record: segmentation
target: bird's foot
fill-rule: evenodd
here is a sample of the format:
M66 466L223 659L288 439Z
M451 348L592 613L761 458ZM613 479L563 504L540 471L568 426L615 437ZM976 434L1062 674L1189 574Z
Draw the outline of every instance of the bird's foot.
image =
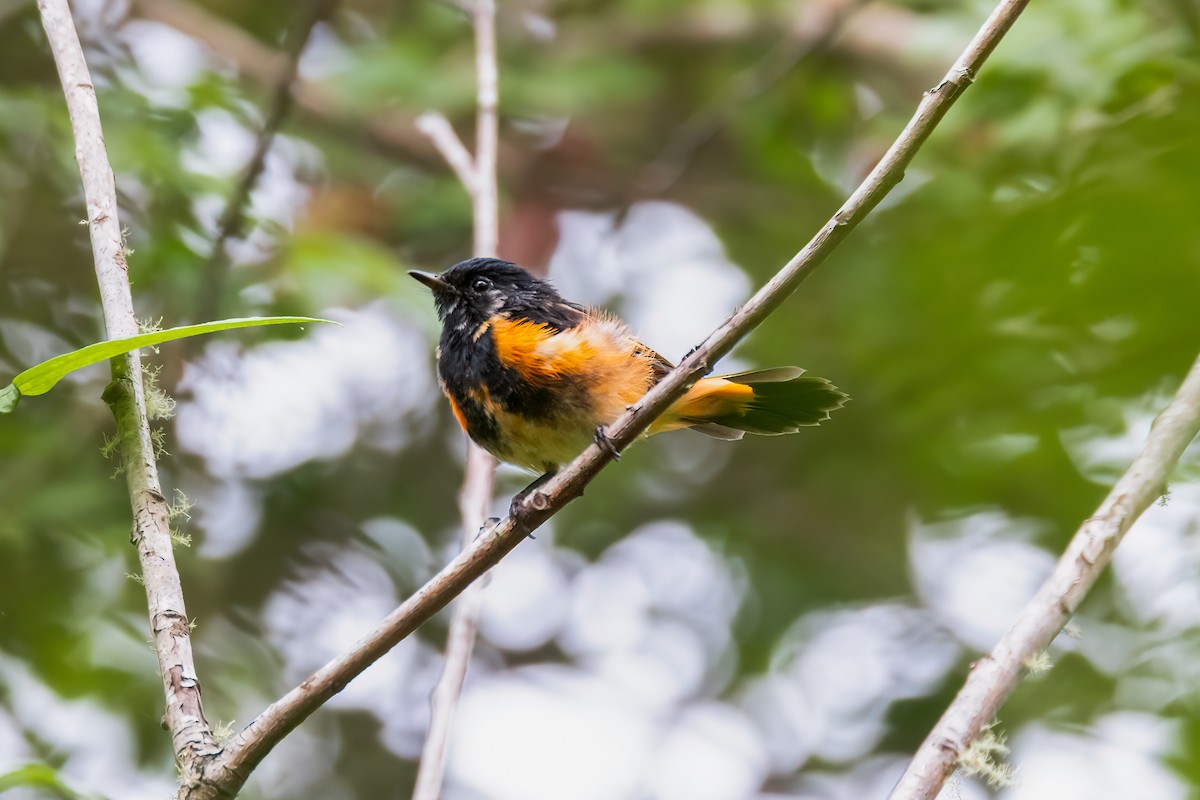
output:
M499 524L501 520L499 517L488 517L480 527L474 539L477 540L489 532L495 529Z
M621 454L608 434L605 426L602 425L597 427L594 436L595 443L603 450L610 454L615 461L621 461Z

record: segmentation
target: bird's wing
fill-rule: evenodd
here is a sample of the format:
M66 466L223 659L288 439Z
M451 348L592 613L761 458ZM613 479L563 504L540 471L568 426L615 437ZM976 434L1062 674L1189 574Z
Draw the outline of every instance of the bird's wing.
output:
M657 352L643 343L638 341L635 353L639 356L647 359L651 362L651 366L653 383L656 383L663 379L670 370L674 368L674 364Z
M566 377L588 373L611 375L610 379L625 388L625 384L646 388L659 380L672 368L672 364L656 352L631 336L623 322L614 316L603 312L580 312L584 318L572 327L560 328L553 324L525 317L515 318L499 317L490 323L498 357L503 365L516 371L533 384L543 384ZM616 380L615 375L627 376L627 381ZM646 389L640 388L634 393L638 395Z
M544 326L557 333L575 328L589 319L588 311L584 307L565 300L533 308L522 309L516 318L538 325Z

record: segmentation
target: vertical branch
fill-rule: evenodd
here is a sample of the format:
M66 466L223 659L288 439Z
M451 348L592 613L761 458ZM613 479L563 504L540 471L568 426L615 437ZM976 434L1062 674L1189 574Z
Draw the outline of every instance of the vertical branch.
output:
M474 197L474 256L495 256L499 239L497 168L498 131L497 109L498 103L498 71L496 55L495 22L495 0L476 0L474 12L476 55L477 108L475 170L476 182Z
M413 800L436 800L440 797L452 733L476 638L485 580L481 580L465 591L454 603L445 649L445 660L442 672L430 698L431 716L426 738L423 747L413 794ZM464 501L473 475L479 476L474 482L482 489L484 483L491 484L494 464L488 455L471 443L468 458L468 473L461 496ZM469 529L467 520L473 512L464 504L461 508L465 534ZM471 471L472 461L479 454L488 461Z
M497 168L498 130L498 70L496 52L494 0L476 0L473 15L475 37L477 94L476 149L469 180L462 180L473 201L474 256L491 256L497 253L499 234ZM424 745L413 796L414 800L436 800L441 794L449 745L457 711L474 647L482 601L483 581L469 589L454 603L447 641L443 671L431 697L431 721ZM496 463L492 457L469 440L464 480L459 497L463 549L468 548L484 522L494 493L494 476ZM461 165L463 149L447 123L440 149L461 177L467 172Z
M161 490L145 406L140 359L137 351L112 360L113 381L103 395L116 419L120 455L133 513L132 541L137 547L146 591L153 641L166 696L165 723L172 735L174 750L186 778L197 774L201 760L219 750L203 713L180 578L173 555L166 503ZM87 220L108 337L113 339L137 334L113 175L105 149L95 91L66 0L39 0L38 7L66 97L87 209Z
M1053 572L994 650L973 665L966 683L915 754L907 770L891 794L891 800L933 800L957 764L958 758L993 718L1016 685L1031 658L1046 649L1071 617L1105 568L1121 539L1148 506L1166 490L1168 477L1189 444L1200 431L1200 361L1198 357L1171 403L1156 419L1141 450L1097 510L1077 531Z

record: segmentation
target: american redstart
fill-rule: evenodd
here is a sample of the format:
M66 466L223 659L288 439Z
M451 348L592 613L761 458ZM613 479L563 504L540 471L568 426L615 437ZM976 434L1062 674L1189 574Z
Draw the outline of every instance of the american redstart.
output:
M411 276L432 289L442 329L437 355L438 376L456 418L472 440L500 460L546 474L533 485L541 483L595 440L604 445L606 427L670 370L673 364L632 336L623 322L607 312L591 310L562 298L548 281L538 279L516 264L492 258L475 258L456 264L440 274L412 271ZM746 433L775 435L797 432L801 427L818 425L849 398L824 378L803 376L798 367L782 367L700 379L647 429L646 435L688 427L718 439L737 440Z

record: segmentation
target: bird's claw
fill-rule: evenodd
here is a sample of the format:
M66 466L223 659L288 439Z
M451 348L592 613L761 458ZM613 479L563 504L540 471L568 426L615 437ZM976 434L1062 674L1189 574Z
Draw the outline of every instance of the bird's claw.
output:
M516 517L524 502L526 496L526 492L520 492L512 498L509 508L509 517Z
M501 518L492 516L486 519L479 529L475 537L476 541L490 531L494 530L500 524Z
M597 427L594 436L594 441L600 448L608 453L616 461L621 461L621 455L619 451L612 440L608 435L605 426L602 425Z
M525 526L519 513L523 505L526 498L529 494L529 489L516 495L510 503L509 512L509 517L515 521L514 527L525 531L527 538L536 540L536 536ZM545 497L540 492L535 494Z

